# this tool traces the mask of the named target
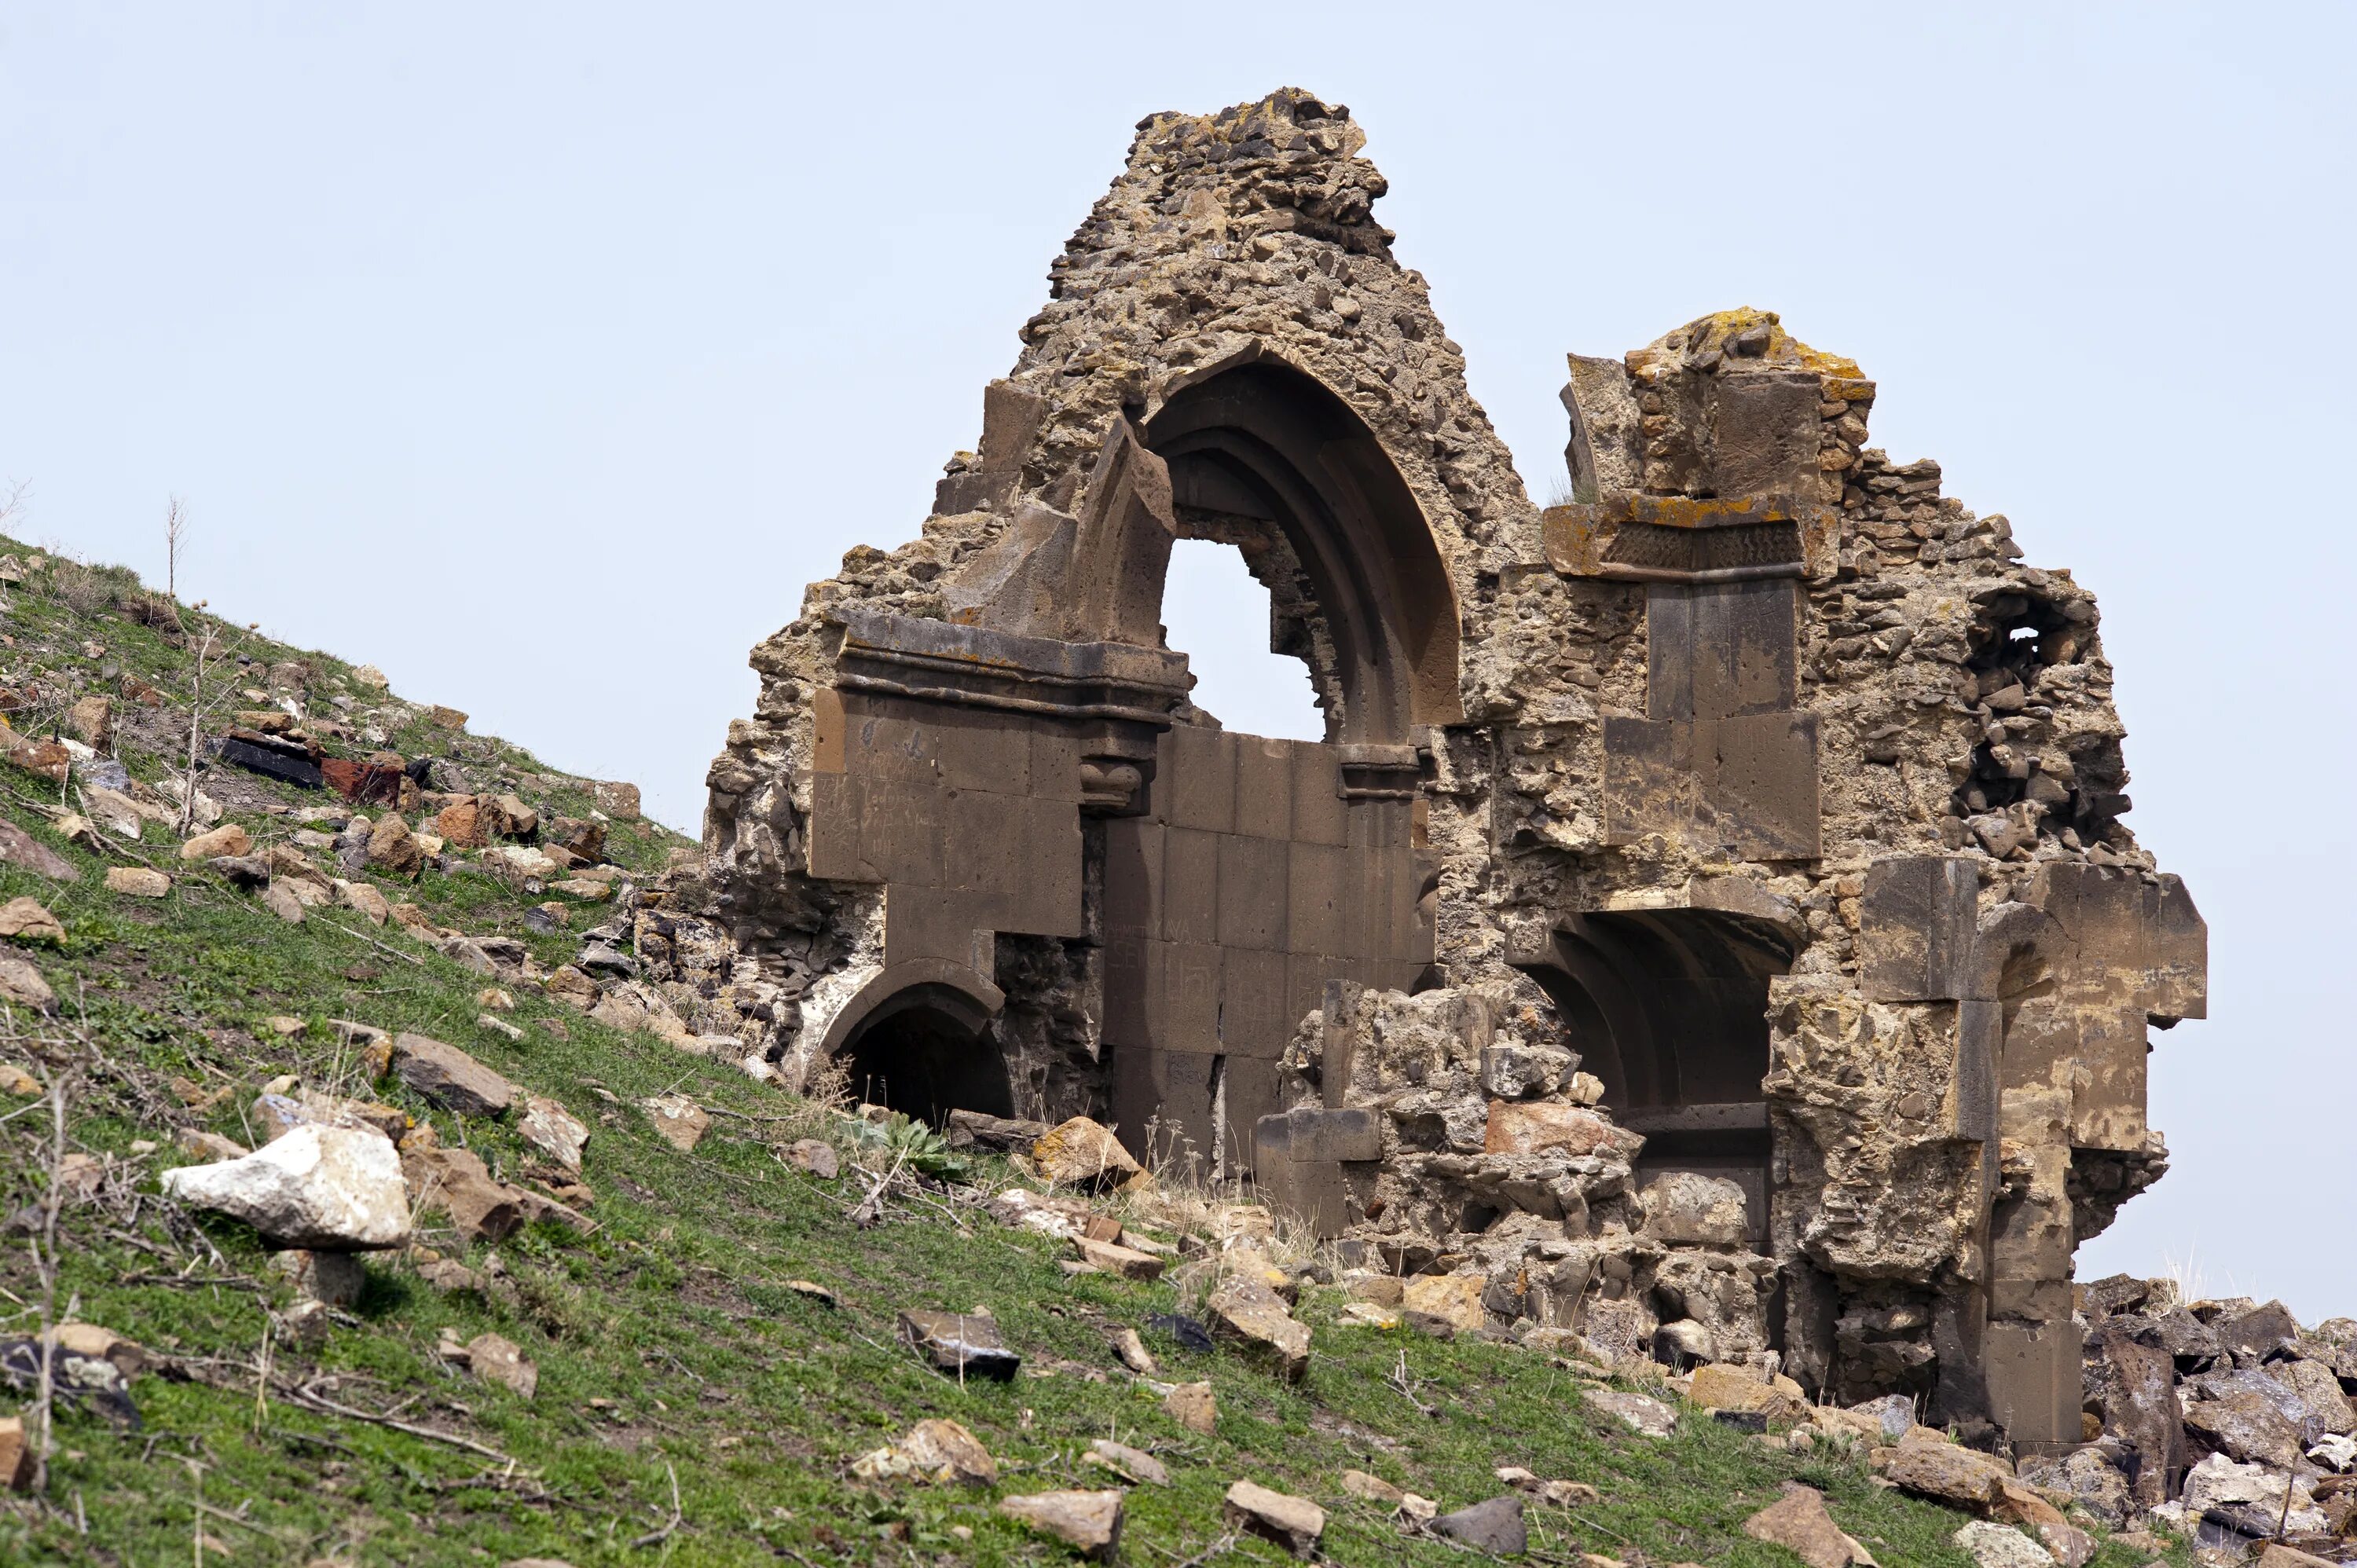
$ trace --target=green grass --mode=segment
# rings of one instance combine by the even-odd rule
[[[65,1000],[85,1068],[70,1128],[74,1147],[122,1162],[126,1175],[101,1201],[69,1208],[60,1303],[173,1359],[133,1385],[145,1425],[130,1433],[69,1407],[46,1498],[0,1501],[0,1562],[158,1565],[190,1562],[199,1527],[237,1563],[493,1563],[535,1554],[589,1563],[1056,1563],[1070,1555],[994,1513],[999,1494],[1112,1482],[1081,1461],[1090,1439],[1109,1435],[1162,1455],[1174,1484],[1131,1491],[1124,1559],[1156,1565],[1195,1558],[1222,1536],[1221,1494],[1243,1477],[1318,1500],[1330,1511],[1321,1551],[1337,1563],[1462,1563],[1463,1552],[1405,1536],[1383,1510],[1342,1493],[1340,1472],[1361,1467],[1455,1509],[1495,1494],[1500,1464],[1594,1484],[1604,1500],[1573,1512],[1532,1508],[1534,1561],[1575,1563],[1581,1551],[1665,1563],[1789,1565],[1795,1559],[1743,1537],[1739,1524],[1794,1477],[1824,1488],[1836,1520],[1888,1564],[1959,1564],[1956,1514],[1871,1485],[1858,1462],[1793,1455],[1689,1413],[1674,1439],[1652,1442],[1587,1412],[1570,1371],[1534,1351],[1335,1326],[1340,1292],[1312,1289],[1300,1310],[1316,1333],[1308,1379],[1287,1386],[1228,1350],[1196,1356],[1146,1333],[1170,1380],[1210,1380],[1221,1411],[1212,1436],[1184,1431],[1118,1367],[1107,1333],[1177,1305],[1175,1287],[1064,1274],[1060,1244],[1006,1230],[941,1189],[896,1201],[871,1229],[850,1216],[867,1182],[855,1166],[829,1184],[792,1170],[771,1145],[814,1133],[859,1149],[827,1115],[651,1037],[611,1031],[517,985],[520,1044],[477,1027],[479,976],[344,909],[293,928],[199,872],[156,904],[106,893],[98,857],[63,843],[24,799],[55,791],[0,768],[0,810],[84,869],[70,886],[0,865],[0,897],[40,897],[68,928],[62,949],[27,949]],[[334,1398],[468,1439],[514,1464],[257,1393],[260,1354],[294,1295],[250,1230],[168,1208],[154,1195],[176,1125],[200,1124],[250,1142],[243,1107],[279,1073],[382,1096],[511,1173],[529,1156],[511,1128],[434,1112],[393,1084],[360,1086],[328,1017],[429,1033],[460,1046],[588,1122],[594,1235],[543,1227],[469,1254],[429,1215],[422,1240],[511,1282],[493,1298],[437,1294],[399,1256],[371,1261],[366,1294],[315,1353],[273,1344],[274,1379],[343,1375]],[[997,1456],[1004,1475],[989,1491],[853,1482],[850,1462],[928,1415],[961,1421]],[[957,1382],[922,1367],[893,1337],[899,1307],[994,1310],[1027,1369],[1014,1383]],[[479,876],[384,886],[468,931],[519,930],[522,898]],[[434,1352],[441,1330],[507,1335],[540,1366],[533,1402],[448,1369]],[[0,1124],[0,1216],[38,1202],[45,1189],[36,1113]],[[635,1102],[675,1088],[726,1112],[693,1155],[660,1140]],[[28,1333],[38,1284],[21,1236],[0,1248],[0,1334]],[[114,617],[98,637],[161,685],[178,651]],[[82,632],[62,607],[27,595],[14,623],[21,642]],[[650,866],[677,840],[647,824],[616,831],[615,857]],[[164,1086],[173,1077],[236,1090],[199,1122]],[[1286,1562],[1274,1545],[1244,1540],[1226,1562]],[[834,1309],[788,1287],[801,1278],[839,1292]],[[570,956],[569,938],[534,941],[544,963]],[[2144,1559],[2108,1544],[2098,1568],[2129,1568]],[[307,1021],[291,1039],[266,1031],[272,1014]],[[172,848],[154,828],[140,851],[161,864]]]

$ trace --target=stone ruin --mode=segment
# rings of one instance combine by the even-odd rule
[[[1125,169],[1058,258],[1012,373],[985,388],[979,447],[954,456],[913,542],[856,550],[752,656],[761,696],[712,766],[704,854],[640,902],[629,932],[648,988],[759,1075],[800,1089],[840,1070],[858,1093],[923,1119],[1098,1117],[1141,1155],[1250,1182],[1369,1268],[1476,1276],[1494,1331],[1572,1332],[1627,1351],[1780,1366],[1824,1399],[1911,1395],[1937,1420],[2051,1452],[2083,1434],[2072,1251],[2166,1168],[2166,1145],[2146,1121],[2147,1028],[2204,1014],[2205,929],[2183,885],[2136,846],[2095,600],[2064,571],[2025,566],[2007,521],[1943,496],[1936,462],[1894,463],[1867,442],[1875,383],[1755,309],[1705,316],[1620,359],[1570,358],[1567,501],[1540,510],[1465,382],[1464,360],[1371,209],[1385,189],[1346,110],[1288,90],[1221,113],[1142,121]],[[1233,734],[1190,703],[1188,664],[1157,621],[1170,546],[1182,538],[1233,544],[1270,598],[1270,646],[1308,664],[1328,733],[1318,744]]]

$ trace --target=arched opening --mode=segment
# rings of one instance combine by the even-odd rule
[[[939,1129],[952,1110],[963,1109],[1006,1118],[1014,1115],[1012,1090],[988,1021],[975,1019],[969,999],[950,988],[920,985],[905,990],[870,1012],[858,1026],[843,1054],[852,1093],[862,1102],[878,1104]]]
[[[1620,1122],[1648,1139],[1636,1165],[1640,1187],[1672,1170],[1694,1171],[1734,1181],[1744,1189],[1755,1241],[1766,1239],[1770,1137],[1762,1081],[1770,1067],[1769,981],[1788,970],[1793,954],[1789,940],[1764,922],[1712,910],[1663,909],[1573,916],[1556,929],[1544,960],[1523,965],[1548,993],[1566,1022],[1571,1046],[1606,1086],[1605,1101]]]
[[[1405,743],[1415,726],[1460,719],[1457,608],[1453,585],[1422,510],[1372,432],[1351,407],[1317,380],[1277,360],[1253,358],[1227,364],[1170,392],[1146,425],[1148,446],[1168,463],[1180,536],[1237,544],[1276,604],[1278,646],[1305,659],[1326,709],[1326,739],[1361,744]]]
[[[1320,707],[1309,663],[1286,643],[1301,620],[1286,617],[1264,585],[1256,580],[1241,548],[1204,539],[1184,539],[1173,545],[1161,610],[1167,647],[1185,653],[1196,682],[1190,701],[1226,728],[1272,738],[1324,741],[1327,737],[1327,716]]]

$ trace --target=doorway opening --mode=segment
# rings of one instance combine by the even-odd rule
[[[860,1101],[881,1105],[938,1129],[945,1125],[951,1110],[963,1109],[1002,1118],[1014,1116],[1012,1090],[994,1032],[986,1021],[976,1018],[970,999],[950,988],[919,985],[895,994],[866,1017],[843,1053],[851,1091]]]

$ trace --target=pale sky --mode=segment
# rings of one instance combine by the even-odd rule
[[[1377,208],[1470,360],[1472,383],[1542,501],[1561,476],[1563,353],[1618,353],[1709,309],[1752,304],[1878,380],[1875,437],[1896,458],[1939,457],[1952,495],[2009,517],[2032,564],[2069,567],[2102,597],[2143,842],[2188,880],[2212,927],[2212,1018],[2156,1036],[2151,1101],[2176,1169],[2082,1255],[2081,1276],[2190,1265],[2212,1291],[2283,1296],[2305,1320],[2357,1310],[2351,1190],[2357,1076],[2340,979],[2352,972],[2349,638],[2352,282],[2354,11],[2343,5],[1042,7],[12,4],[0,16],[0,478],[31,481],[31,536],[162,579],[165,498],[185,495],[196,523],[181,588],[291,641],[382,665],[405,696],[451,704],[563,768],[640,781],[656,815],[694,831],[705,764],[755,692],[743,659],[853,543],[911,537],[944,458],[977,437],[981,384],[1009,369],[1051,258],[1119,167],[1135,121],[1155,110],[1208,111],[1294,83],[1351,105],[1394,191]],[[1250,653],[1265,635],[1265,603],[1172,591],[1171,625]],[[1246,660],[1204,700],[1234,727],[1276,729]]]

